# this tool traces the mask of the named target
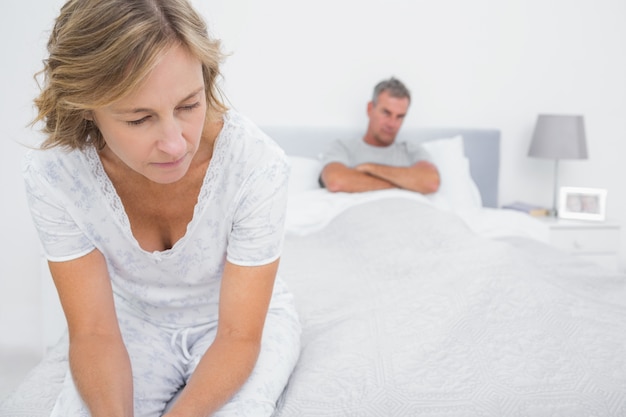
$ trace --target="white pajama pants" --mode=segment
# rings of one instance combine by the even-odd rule
[[[119,311],[118,316],[125,344],[129,354],[133,373],[135,417],[160,417],[171,405],[193,372],[200,359],[215,338],[217,322],[197,327],[174,330],[162,328]],[[260,354],[254,369],[248,380],[234,396],[214,416],[224,417],[229,416],[270,416],[274,411],[277,400],[281,394],[298,359],[300,348],[300,323],[293,307],[281,307],[269,309],[265,324]],[[51,417],[91,417],[78,393],[68,368],[63,388],[54,406]]]

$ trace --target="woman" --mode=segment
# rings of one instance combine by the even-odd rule
[[[69,329],[69,370],[64,387],[55,405],[52,416],[148,416],[271,415],[298,357],[300,328],[290,295],[276,276],[282,242],[288,168],[283,152],[246,118],[220,103],[216,82],[222,57],[218,41],[209,38],[205,24],[186,0],[69,0],[62,8],[49,41],[43,89],[36,101],[47,138],[40,149],[29,152],[23,165],[29,203],[61,301]]]

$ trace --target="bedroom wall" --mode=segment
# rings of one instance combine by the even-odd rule
[[[315,124],[365,126],[365,107],[375,82],[394,74],[413,90],[414,102],[405,124],[416,126],[449,126],[498,128],[502,130],[501,203],[519,200],[550,206],[552,199],[552,162],[525,157],[537,113],[579,113],[585,115],[590,158],[585,161],[566,161],[561,164],[561,184],[608,188],[608,216],[619,220],[624,230],[621,251],[622,267],[626,266],[626,197],[621,180],[626,177],[626,75],[626,3],[621,0],[552,0],[548,2],[540,0],[446,0],[442,1],[362,0],[295,2],[284,0],[193,0],[231,54],[223,68],[223,87],[233,106],[260,124],[311,125]],[[20,175],[21,142],[35,143],[38,134],[25,126],[33,115],[31,100],[37,89],[31,75],[40,68],[46,36],[62,0],[26,0],[7,4],[0,16],[0,39],[4,61],[0,69],[0,125],[2,129],[0,179],[4,200],[1,224],[4,237],[0,244],[0,349],[16,348],[39,352],[43,338],[39,245],[26,208]]]

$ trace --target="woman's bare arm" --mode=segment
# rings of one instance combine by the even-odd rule
[[[71,372],[79,393],[89,409],[92,417],[133,417],[133,388],[131,367],[129,357],[121,336],[113,301],[113,295],[109,276],[104,258],[99,251],[95,250],[79,259],[63,262],[49,262],[50,270],[55,283],[68,324],[70,343],[69,355]]]

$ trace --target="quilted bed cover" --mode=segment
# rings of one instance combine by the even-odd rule
[[[321,230],[301,236],[291,235],[286,239],[281,269],[294,293],[304,324],[302,355],[280,405],[277,416],[437,416],[441,417],[504,416],[626,416],[626,277],[608,271],[532,239],[520,237],[485,238],[473,232],[459,216],[416,201],[396,198],[371,201],[351,206],[336,216]]]
[[[626,416],[626,277],[554,249],[543,243],[524,237],[487,238],[474,232],[461,217],[419,201],[402,198],[388,198],[362,202],[343,209],[316,231],[287,234],[280,270],[293,292],[303,324],[301,357],[274,414],[279,417],[306,416],[422,416],[454,417],[515,416]],[[59,364],[65,360],[64,346],[57,347],[0,409],[1,416],[47,416],[63,377]]]

